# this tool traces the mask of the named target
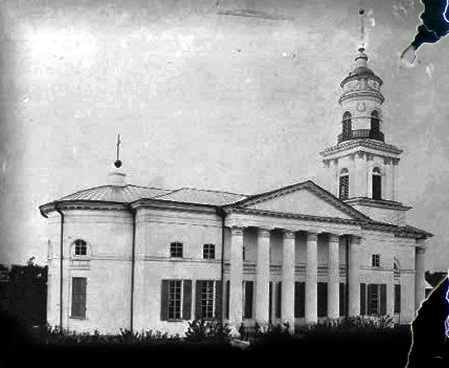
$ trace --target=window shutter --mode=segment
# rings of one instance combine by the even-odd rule
[[[346,315],[347,305],[346,288],[346,284],[344,283],[339,283],[339,314],[340,316],[344,316]]]
[[[327,316],[327,283],[319,282],[318,285],[318,309],[318,317],[323,317]]]
[[[167,321],[168,319],[168,298],[169,284],[169,280],[162,280],[161,285],[161,312],[160,317],[161,321]]]
[[[226,311],[225,315],[226,319],[229,319],[230,295],[230,282],[228,279],[226,282]]]
[[[366,313],[369,315],[376,313],[378,311],[373,310],[372,300],[373,292],[373,288],[378,286],[373,284],[368,284],[367,287],[367,308]]]
[[[396,284],[395,287],[395,292],[394,309],[394,313],[400,313],[401,311],[401,286],[400,284]]]
[[[276,318],[281,318],[281,310],[282,292],[282,282],[278,282],[277,292],[276,309]]]
[[[195,313],[194,317],[195,319],[199,319],[203,317],[201,299],[201,297],[203,282],[202,280],[196,280],[195,287]]]
[[[220,319],[222,318],[222,302],[223,298],[222,283],[221,281],[216,281],[215,284],[215,316]]]
[[[270,281],[269,284],[269,321],[270,325],[272,323],[273,305],[273,282]]]
[[[361,283],[360,286],[360,314],[363,315],[361,316],[366,315],[366,285],[365,283]]]
[[[191,315],[192,295],[192,281],[190,280],[184,280],[183,283],[183,300],[182,319],[186,320],[190,320],[191,319]]]
[[[253,281],[246,281],[245,284],[245,301],[244,318],[252,318],[253,295]]]
[[[381,284],[380,287],[380,314],[382,315],[386,315],[387,313],[387,309],[386,305],[387,299],[387,285],[385,284]]]

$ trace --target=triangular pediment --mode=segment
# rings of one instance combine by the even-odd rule
[[[307,181],[265,193],[253,196],[239,203],[238,207],[264,211],[289,214],[343,219],[356,220],[368,220],[370,219],[349,205],[346,204],[316,184],[311,181]]]

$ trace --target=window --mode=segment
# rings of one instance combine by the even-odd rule
[[[170,245],[170,257],[177,258],[182,258],[183,256],[183,243],[179,242],[172,242]]]
[[[168,307],[168,319],[170,320],[177,319],[181,319],[181,289],[182,281],[170,281],[169,284]]]
[[[244,245],[242,248],[242,260],[245,261],[246,261],[246,248]]]
[[[377,139],[379,135],[380,132],[379,115],[377,110],[375,110],[371,113],[370,130],[370,138]]]
[[[400,277],[400,272],[399,265],[396,259],[395,261],[394,259],[393,266],[394,277]]]
[[[327,298],[328,296],[327,291],[328,291],[327,287],[327,283],[321,282],[318,283],[317,292],[318,292],[317,296],[317,300],[318,306],[317,311],[318,317],[326,317],[327,315],[327,307],[328,302]]]
[[[203,247],[203,259],[215,259],[215,245],[213,244],[204,244]]]
[[[247,319],[251,319],[253,314],[253,285],[254,285],[253,281],[243,281],[243,318]]]
[[[86,318],[86,291],[87,279],[79,277],[72,277],[72,296],[71,313],[71,317],[76,318]]]
[[[400,313],[401,311],[401,285],[399,284],[395,284],[394,287],[394,313]]]
[[[380,169],[376,167],[376,168],[373,169],[372,174],[372,198],[378,200],[382,199],[381,198],[381,184],[382,178],[381,174]]]
[[[202,283],[201,298],[201,309],[202,313],[201,313],[203,318],[212,318],[214,315],[214,282],[212,281],[205,281]]]
[[[162,280],[161,285],[161,321],[178,321],[184,319],[191,319],[192,290],[192,280]]]
[[[380,254],[373,254],[371,258],[372,267],[380,267]]]
[[[347,315],[348,311],[348,285],[345,283],[339,283],[339,316],[343,316]]]
[[[379,292],[378,285],[373,284],[369,284],[371,285],[368,285],[368,315],[372,315],[379,314],[379,307],[378,309],[379,303]]]
[[[361,296],[360,294],[361,308],[361,315],[386,315],[386,297],[387,299],[386,290],[386,284],[367,284],[362,283],[360,286]]]
[[[351,113],[347,111],[343,114],[342,123],[342,139],[345,140],[352,138],[352,132]]]
[[[84,240],[78,239],[79,240],[75,240],[74,245],[75,247],[74,254],[79,256],[83,256],[87,255],[87,244]]]
[[[295,284],[294,309],[294,316],[295,318],[299,318],[304,317],[305,313],[305,282],[297,282],[296,280]]]
[[[339,180],[339,198],[343,200],[348,199],[349,197],[349,173],[347,169],[342,169],[340,173]]]

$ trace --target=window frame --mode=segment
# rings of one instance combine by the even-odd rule
[[[72,319],[78,319],[83,320],[87,319],[87,277],[73,276],[75,277],[71,277],[71,294],[70,317]],[[79,282],[77,281],[81,282],[81,280],[84,280],[84,286],[83,284],[84,289],[82,293],[77,293],[78,289],[74,286]],[[81,295],[82,302],[78,301]],[[80,310],[81,312],[77,314]]]
[[[215,244],[211,243],[206,243],[204,244],[203,245],[203,259],[209,260],[213,260],[216,259],[215,256]]]
[[[350,185],[349,170],[345,168],[344,168],[340,171],[339,175],[338,186],[338,197],[340,200],[344,200],[349,199]],[[346,179],[344,183],[343,179]]]
[[[201,314],[202,318],[209,319],[215,317],[216,307],[216,282],[213,280],[202,280],[201,287]]]
[[[167,306],[167,321],[178,321],[182,320],[183,306],[183,280],[168,280]],[[177,290],[180,295],[172,295],[172,290],[175,294]],[[172,302],[175,305],[171,305]],[[176,309],[179,308],[179,311]],[[179,287],[178,285],[179,282]]]
[[[88,255],[88,248],[87,243],[85,240],[81,239],[77,239],[72,243],[73,245],[73,255],[77,257],[87,257]]]
[[[383,199],[382,198],[382,173],[379,167],[374,167],[371,172],[371,195],[372,199],[379,200]]]
[[[342,138],[343,140],[347,140],[352,138],[352,114],[348,111],[347,111],[343,114],[342,121]]]
[[[381,262],[381,258],[379,253],[376,253],[371,255],[371,267],[376,268],[380,268]]]
[[[170,254],[170,258],[184,258],[184,245],[183,243],[178,241],[175,241],[170,243],[170,247],[169,250]]]

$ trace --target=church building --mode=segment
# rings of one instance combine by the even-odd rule
[[[317,323],[327,319],[335,320],[347,316],[369,316],[392,315],[398,323],[411,323],[425,295],[424,260],[427,239],[433,235],[407,223],[406,214],[411,207],[398,202],[398,168],[402,150],[387,142],[383,131],[384,121],[381,107],[384,100],[381,78],[370,69],[364,48],[359,48],[349,75],[341,83],[341,130],[336,144],[320,153],[328,174],[328,185],[324,188],[309,180],[255,195],[189,188],[173,190],[127,184],[125,173],[118,169],[109,174],[109,184],[79,191],[39,207],[41,214],[48,219],[49,230],[48,251],[48,324],[77,332],[98,330],[102,333],[118,333],[120,328],[134,331],[151,330],[183,335],[191,319],[217,317],[235,327],[257,323],[263,326],[287,322],[292,326]]]

